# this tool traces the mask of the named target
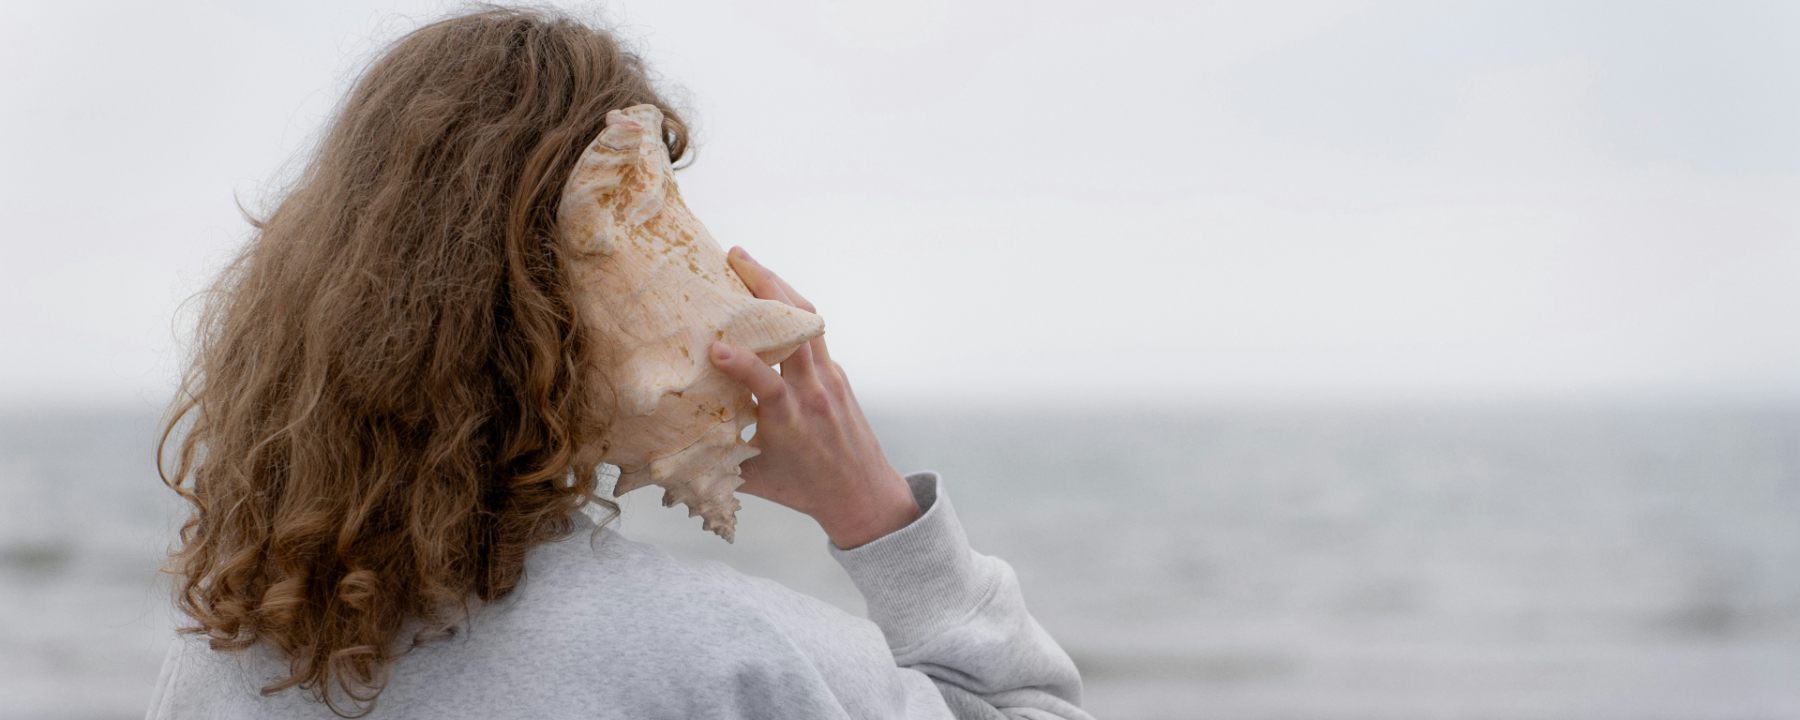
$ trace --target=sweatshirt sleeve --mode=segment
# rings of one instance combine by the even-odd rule
[[[906,478],[924,514],[908,526],[851,551],[831,547],[832,556],[844,567],[867,601],[870,619],[881,628],[897,665],[922,672],[935,683],[948,706],[958,718],[1026,717],[1092,720],[1081,708],[1081,679],[1072,661],[1027,611],[1015,574],[1004,561],[973,552],[936,473],[917,473]]]

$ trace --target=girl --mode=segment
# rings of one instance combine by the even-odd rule
[[[1004,562],[971,552],[935,474],[901,475],[889,464],[822,338],[804,345],[775,372],[752,353],[715,342],[711,362],[757,396],[759,456],[744,464],[744,489],[813,516],[833,540],[831,551],[865,595],[872,620],[862,620],[774,584],[718,568],[694,568],[593,524],[579,508],[598,502],[595,471],[576,451],[606,437],[608,411],[580,372],[605,341],[582,331],[569,257],[553,228],[559,195],[581,150],[601,131],[608,111],[649,103],[661,109],[667,151],[678,160],[688,148],[687,128],[653,88],[643,64],[606,33],[549,11],[492,9],[438,22],[403,37],[363,74],[303,174],[208,297],[195,356],[165,432],[165,445],[187,423],[164,479],[193,506],[170,566],[187,635],[173,643],[148,714],[154,718],[467,717],[1082,717],[1076,668],[1026,611],[1014,577]],[[796,291],[737,249],[731,263],[755,295],[812,310]]]

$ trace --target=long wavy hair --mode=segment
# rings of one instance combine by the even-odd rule
[[[430,24],[401,38],[367,68],[342,104],[303,171],[204,299],[190,366],[166,422],[157,457],[164,481],[192,505],[168,565],[177,605],[217,651],[235,651],[264,642],[288,660],[287,674],[262,689],[267,693],[302,687],[348,717],[372,710],[392,660],[418,644],[445,636],[479,603],[504,597],[520,583],[528,549],[571,531],[571,512],[597,498],[594,449],[605,442],[604,390],[582,382],[595,340],[582,332],[568,255],[553,227],[561,188],[584,146],[603,129],[607,111],[650,102],[661,108],[670,156],[684,155],[689,137],[678,113],[660,98],[642,61],[607,33],[554,11],[491,8]],[[415,620],[422,629],[402,639],[403,625]]]

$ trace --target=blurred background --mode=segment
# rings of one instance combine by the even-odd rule
[[[976,548],[1011,561],[1040,620],[1083,667],[1090,709],[1101,718],[1800,718],[1800,5],[1783,2],[753,2],[664,0],[575,6],[635,43],[699,127],[698,160],[680,175],[684,195],[722,243],[743,245],[813,299],[896,465],[944,472]],[[271,208],[356,72],[388,41],[458,6],[413,1],[169,2],[0,3],[0,355],[0,718],[140,717],[174,624],[155,568],[180,512],[152,466],[156,421],[178,378],[197,293],[246,237],[238,207]],[[691,559],[719,559],[860,612],[863,606],[808,519],[747,497],[737,545],[726,546],[650,496],[627,495],[620,529]]]

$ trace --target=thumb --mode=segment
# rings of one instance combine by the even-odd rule
[[[765,364],[756,354],[740,348],[735,348],[723,342],[714,341],[710,347],[709,354],[712,364],[729,377],[746,386],[756,398],[760,405],[769,405],[780,401],[786,391],[785,381],[777,371]]]

